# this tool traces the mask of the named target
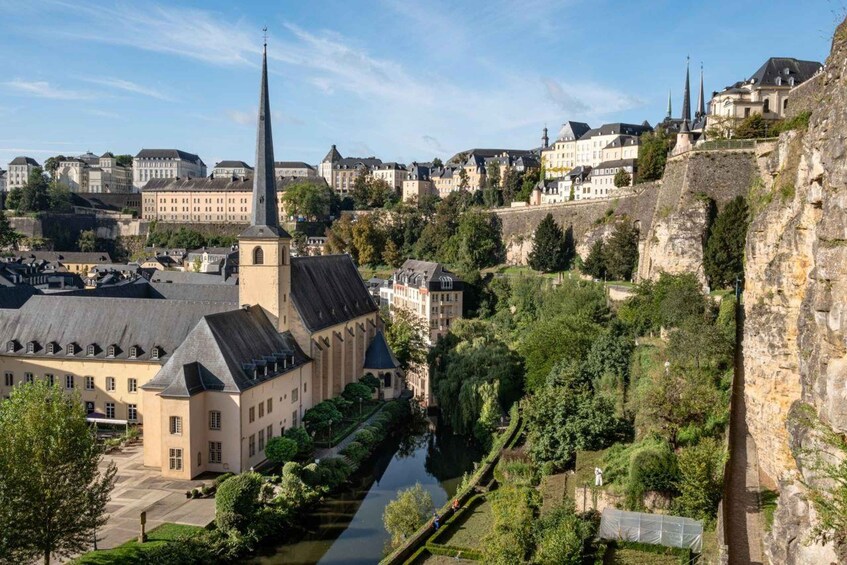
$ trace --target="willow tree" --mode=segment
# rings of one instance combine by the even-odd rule
[[[21,384],[13,389],[9,399],[0,402],[0,526],[0,562],[30,562],[40,557],[48,564],[53,556],[64,559],[89,549],[99,528],[106,523],[105,508],[115,482],[116,466],[112,463],[100,470],[103,451],[86,419],[85,407],[77,394],[66,394],[59,388],[40,380],[31,384]]]

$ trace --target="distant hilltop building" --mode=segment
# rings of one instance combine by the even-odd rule
[[[304,162],[292,161],[277,161],[274,165],[275,174],[277,179],[292,178],[314,178],[317,176],[317,172],[313,166]]]
[[[133,185],[138,191],[149,181],[153,179],[194,178],[207,176],[206,164],[197,155],[176,149],[142,149],[135,157],[133,161]]]
[[[352,190],[356,178],[361,174],[370,174],[373,169],[383,164],[382,160],[372,156],[363,158],[359,157],[343,158],[337,149],[336,145],[332,145],[330,150],[318,166],[318,174],[324,178],[329,186],[342,195],[346,195]]]
[[[756,72],[747,79],[725,87],[722,91],[714,93],[710,104],[709,127],[724,127],[730,123],[757,114],[768,120],[783,118],[788,108],[791,90],[810,79],[823,69],[823,65],[816,61],[806,61],[784,57],[772,57],[767,60]]]
[[[13,189],[22,187],[27,182],[29,175],[33,169],[40,166],[36,160],[30,157],[24,156],[18,156],[8,163],[8,169],[6,175],[6,190],[9,191]]]
[[[215,164],[211,174],[212,178],[219,178],[223,177],[241,179],[248,177],[252,177],[253,171],[253,167],[242,161],[228,160],[224,160]]]
[[[67,157],[60,161],[53,177],[59,184],[63,185],[73,192],[86,193],[127,193],[132,192],[132,170],[128,167],[119,165],[114,154],[107,152],[100,156],[88,152],[77,157]]]

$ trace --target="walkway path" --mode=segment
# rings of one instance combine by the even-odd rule
[[[354,440],[356,432],[368,425],[378,416],[386,404],[384,402],[375,412],[358,426],[340,442],[335,446],[331,448],[323,448],[315,450],[315,458],[320,459],[337,455],[342,450]]]
[[[755,443],[747,428],[744,392],[744,375],[742,341],[743,331],[743,308],[739,308],[735,371],[732,394],[732,412],[730,416],[730,458],[724,507],[726,540],[729,550],[729,565],[742,564],[763,564],[763,517],[760,510],[759,497],[759,474]]]

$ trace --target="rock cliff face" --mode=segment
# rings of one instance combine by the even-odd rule
[[[759,158],[762,177],[750,194],[755,214],[747,239],[744,343],[745,395],[748,428],[756,443],[760,468],[766,482],[777,486],[780,494],[773,527],[765,542],[768,559],[775,564],[836,563],[835,547],[813,543],[809,534],[816,521],[814,509],[807,499],[807,487],[827,486],[815,473],[813,460],[821,451],[821,436],[826,432],[847,433],[847,237],[847,73],[847,28],[843,22],[836,33],[824,76],[817,79],[818,91],[811,99],[812,117],[807,131],[784,133],[774,151]]]

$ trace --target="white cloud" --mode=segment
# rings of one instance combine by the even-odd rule
[[[4,85],[19,92],[28,94],[43,98],[65,100],[82,100],[94,98],[92,94],[85,92],[63,89],[52,84],[47,81],[31,81],[17,78],[4,83]]]
[[[111,88],[141,95],[161,100],[169,101],[173,99],[155,88],[146,87],[130,81],[116,78],[109,78],[93,79],[87,78],[83,79],[88,82]]]
[[[256,120],[256,112],[247,112],[235,110],[230,110],[225,113],[229,119],[237,124],[245,126],[253,125]]]

